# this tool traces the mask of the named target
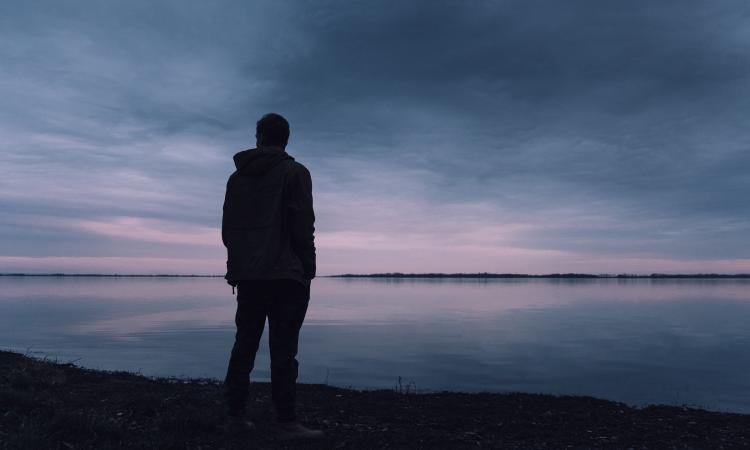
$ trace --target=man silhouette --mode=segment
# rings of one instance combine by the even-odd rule
[[[247,431],[255,426],[244,418],[250,376],[267,317],[269,325],[269,340],[271,363],[272,398],[281,435],[287,438],[314,438],[322,436],[322,431],[308,429],[298,422],[295,413],[296,380],[298,375],[297,355],[299,332],[305,316],[310,295],[310,283],[315,274],[314,218],[311,177],[308,170],[285,152],[289,136],[289,123],[280,114],[271,113],[263,116],[256,124],[256,148],[239,152],[233,158],[237,169],[228,179],[223,209],[222,238],[228,253],[226,278],[228,283],[237,287],[236,333],[225,381],[230,427]]]

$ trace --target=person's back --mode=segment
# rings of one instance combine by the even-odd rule
[[[322,432],[307,429],[297,422],[295,412],[295,396],[298,365],[296,360],[299,332],[305,316],[310,294],[310,281],[315,275],[314,221],[311,178],[308,170],[285,152],[290,126],[279,114],[267,114],[258,122],[256,130],[257,148],[237,153],[234,157],[236,170],[228,180],[223,212],[222,238],[227,250],[227,282],[238,289],[235,321],[237,330],[225,382],[230,421],[233,426],[245,429],[252,427],[252,423],[244,419],[250,374],[265,324],[268,317],[271,359],[272,397],[283,436],[291,438],[313,438],[322,436]]]
[[[315,277],[315,251],[313,239],[313,217],[310,175],[304,166],[298,163],[280,147],[265,146],[257,149],[243,151],[233,156],[237,169],[228,181],[223,216],[222,237],[228,252],[226,279],[233,285],[239,280],[260,279],[293,279],[304,283]]]

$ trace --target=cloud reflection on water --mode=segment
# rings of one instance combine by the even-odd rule
[[[361,280],[319,279],[314,282],[313,295],[301,342],[301,381],[371,388],[391,388],[400,377],[422,389],[521,391],[593,395],[633,403],[689,403],[713,408],[750,411],[750,383],[746,378],[750,363],[745,357],[750,349],[748,280]],[[22,350],[26,348],[63,359],[80,359],[79,363],[91,367],[121,370],[139,370],[147,374],[222,377],[233,334],[234,297],[222,279],[3,278],[0,305],[0,346]],[[258,357],[255,379],[268,379],[268,350],[264,341]]]

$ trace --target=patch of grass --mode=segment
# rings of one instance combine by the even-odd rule
[[[0,442],[0,448],[15,449],[39,449],[50,448],[50,442],[47,435],[43,433],[39,426],[27,420],[24,420],[17,424]]]
[[[7,378],[9,386],[13,389],[18,390],[27,390],[31,388],[35,383],[35,379],[33,374],[23,368],[17,368],[12,370],[7,374]]]
[[[57,411],[44,427],[47,435],[56,439],[75,441],[80,440],[103,441],[118,441],[122,439],[125,433],[118,422],[112,418],[88,411],[68,410]]]
[[[394,391],[398,393],[403,395],[416,394],[417,392],[417,387],[415,381],[411,381],[405,382],[399,375],[397,385],[394,387]]]
[[[35,395],[24,388],[20,389],[9,384],[10,385],[0,386],[0,406],[1,404],[0,413],[4,409],[9,412],[14,411],[28,411],[33,409],[37,405]]]

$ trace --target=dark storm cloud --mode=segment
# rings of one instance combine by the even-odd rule
[[[28,229],[10,246],[14,228],[29,216],[56,217],[70,225],[112,222],[87,243],[81,230],[71,231],[69,242],[81,243],[82,255],[102,254],[102,240],[124,230],[118,217],[141,217],[140,226],[165,229],[187,223],[186,239],[218,224],[224,180],[231,168],[231,152],[252,145],[253,120],[270,109],[287,114],[294,128],[290,150],[316,174],[321,231],[333,233],[330,242],[348,246],[397,235],[434,247],[479,240],[497,246],[587,254],[685,259],[738,259],[750,257],[743,235],[750,230],[745,194],[750,186],[747,121],[750,75],[750,6],[741,1],[518,1],[128,2],[4,2],[0,9],[0,93],[3,97],[0,160],[0,203],[4,211],[2,255],[37,255],[44,252]],[[160,254],[184,254],[174,242],[159,248]],[[72,244],[59,244],[61,254],[73,255]],[[484,229],[515,230],[510,237]],[[455,237],[477,229],[472,238]]]
[[[584,174],[596,185],[611,179],[610,169],[621,171],[623,176],[658,178],[684,154],[691,154],[733,128],[735,135],[726,143],[735,148],[744,135],[741,120],[750,66],[744,20],[737,19],[748,8],[740,4],[693,2],[557,2],[446,2],[414,3],[380,12],[366,7],[318,11],[301,21],[300,28],[310,31],[305,53],[287,60],[273,76],[290,108],[301,109],[294,104],[310,105],[321,119],[310,127],[316,130],[348,130],[393,144],[391,158],[416,153],[430,168],[452,175],[489,178],[517,173],[577,178]],[[445,140],[444,148],[405,148],[396,138],[418,146],[420,138]],[[681,135],[696,132],[696,127],[710,130],[708,137]],[[461,160],[478,158],[476,166]]]
[[[421,167],[435,173],[432,201],[495,200],[504,213],[542,222],[551,217],[572,220],[583,210],[619,218],[626,228],[643,224],[636,232],[602,233],[590,232],[585,240],[572,240],[565,229],[536,244],[551,248],[609,252],[614,247],[697,257],[727,253],[747,255],[750,249],[734,240],[748,229],[748,136],[745,113],[748,109],[748,6],[741,2],[609,2],[593,1],[549,2],[411,2],[390,9],[328,7],[303,16],[298,27],[309,32],[304,51],[282,64],[274,76],[289,108],[319,119],[309,125],[309,132],[347,129],[336,149],[345,154],[371,151],[372,157],[394,164]],[[696,244],[703,239],[716,244],[710,252]],[[587,230],[588,224],[577,222],[569,227]],[[573,218],[565,211],[553,214],[559,209],[574,209]]]

